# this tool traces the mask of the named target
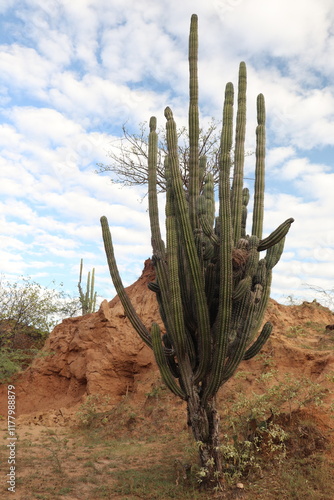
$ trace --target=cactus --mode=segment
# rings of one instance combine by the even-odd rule
[[[94,290],[95,278],[95,268],[92,269],[92,272],[88,272],[87,282],[86,287],[86,293],[83,292],[81,284],[83,267],[83,258],[80,262],[79,283],[78,281],[79,299],[81,304],[82,314],[83,315],[94,312],[95,311],[97,294]]]
[[[118,273],[107,218],[101,217],[102,232],[111,275],[127,315],[144,342],[153,349],[163,380],[173,393],[187,402],[188,418],[196,441],[200,443],[200,458],[209,482],[222,467],[219,451],[218,420],[215,397],[219,389],[234,373],[241,361],[250,359],[256,355],[270,336],[272,325],[267,322],[259,333],[270,292],[272,270],[282,254],[285,237],[294,219],[288,219],[268,237],[262,238],[264,207],[265,133],[265,103],[262,93],[257,98],[256,160],[252,235],[246,235],[247,210],[249,191],[243,185],[247,77],[245,62],[240,64],[239,75],[234,167],[232,185],[230,180],[232,161],[234,90],[232,83],[226,84],[221,139],[219,173],[219,212],[216,218],[213,180],[210,175],[205,176],[205,158],[199,158],[198,149],[199,127],[197,61],[197,15],[192,15],[189,42],[190,89],[189,122],[189,170],[188,189],[183,185],[179,165],[176,125],[170,108],[165,108],[167,152],[165,167],[168,181],[166,200],[166,246],[162,239],[159,224],[156,179],[157,147],[156,118],[150,119],[149,148],[149,213],[156,280],[148,286],[156,295],[165,329],[163,333],[155,322],[150,331],[144,326],[129,301]],[[260,258],[261,251],[266,251],[265,256]]]

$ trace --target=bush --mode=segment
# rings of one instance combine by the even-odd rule
[[[43,345],[50,331],[65,317],[69,317],[76,313],[79,307],[78,299],[72,299],[61,290],[46,288],[35,282],[29,277],[22,277],[16,282],[5,281],[3,275],[0,280],[0,381],[8,380],[12,375],[29,365],[34,356]]]

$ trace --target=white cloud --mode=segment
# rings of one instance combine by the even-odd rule
[[[31,97],[43,98],[42,99],[46,97],[45,91],[49,83],[54,67],[50,62],[39,55],[34,48],[27,47],[23,47],[17,44],[10,46],[0,46],[0,70],[2,82],[9,86],[12,93],[14,89],[17,92],[23,91]]]
[[[318,2],[314,0],[296,0],[292,2],[288,0],[275,1],[269,2],[265,0],[246,0],[234,1],[216,0],[217,11],[222,15],[221,19],[225,27],[225,37],[230,38],[238,51],[244,50],[249,54],[258,54],[263,51],[272,56],[285,58],[302,55],[306,58],[316,54],[323,49],[329,29],[332,10],[332,3],[328,0]],[[309,48],[309,54],[304,54],[305,47]]]
[[[48,147],[53,148],[68,141],[68,139],[72,140],[73,136],[76,136],[83,132],[82,127],[76,123],[70,120],[56,110],[48,108],[18,107],[13,107],[7,113],[9,118],[15,125],[17,131],[26,140],[34,142],[38,141],[39,147]]]
[[[330,168],[324,165],[315,164],[310,162],[307,158],[303,158],[295,158],[285,162],[283,168],[281,168],[279,173],[284,180],[289,181],[299,178],[305,179],[306,177],[309,182],[312,179],[318,178],[330,170]],[[327,174],[322,177],[327,179]]]
[[[224,88],[228,79],[236,83],[239,60],[245,60],[248,67],[248,92],[247,149],[255,150],[256,97],[259,92],[265,93],[267,109],[267,193],[265,203],[265,234],[269,233],[285,219],[292,216],[296,219],[286,240],[286,253],[275,270],[273,290],[276,296],[293,288],[302,293],[302,282],[328,283],[332,277],[329,270],[333,257],[332,203],[334,184],[332,161],[323,152],[334,143],[334,65],[333,60],[334,38],[330,30],[334,20],[334,8],[330,0],[305,0],[271,2],[260,0],[167,1],[101,0],[49,0],[23,0],[18,3],[3,1],[0,6],[4,19],[0,57],[0,158],[1,180],[0,229],[5,238],[6,250],[1,253],[2,270],[9,273],[29,272],[39,276],[46,271],[76,287],[79,259],[84,256],[85,265],[97,268],[97,283],[110,294],[112,289],[106,266],[99,221],[101,215],[108,215],[118,260],[127,285],[142,271],[143,260],[151,254],[147,201],[138,202],[146,192],[145,188],[119,188],[109,182],[108,178],[92,173],[98,162],[108,163],[107,153],[126,121],[131,132],[141,122],[156,114],[160,127],[165,125],[163,111],[166,105],[171,105],[179,127],[187,122],[187,102],[188,82],[187,49],[190,14],[199,13],[200,55],[199,59],[201,114],[204,123],[208,123],[210,116],[221,119]],[[247,159],[246,177],[252,177],[255,159],[253,155]],[[323,155],[316,161],[316,147]]]
[[[268,150],[266,156],[266,167],[267,171],[275,167],[279,167],[287,160],[296,155],[295,149],[290,146],[284,146],[280,147],[276,147]]]

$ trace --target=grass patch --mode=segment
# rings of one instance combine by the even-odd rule
[[[225,468],[225,489],[214,494],[199,490],[197,455],[195,444],[187,428],[184,407],[173,403],[167,392],[155,387],[147,394],[145,402],[137,403],[128,396],[116,407],[103,411],[91,404],[83,408],[92,417],[89,424],[69,429],[58,427],[56,431],[42,428],[36,433],[23,433],[18,449],[18,468],[20,475],[17,485],[21,497],[27,500],[41,498],[48,500],[66,499],[74,493],[81,498],[120,500],[157,499],[195,500],[240,498],[240,493],[247,500],[295,499],[330,500],[334,498],[332,479],[333,464],[327,459],[329,442],[312,416],[312,408],[321,413],[324,409],[322,402],[324,391],[321,386],[309,380],[287,377],[279,382],[276,378],[276,370],[268,363],[258,382],[265,390],[260,394],[235,391],[221,395],[221,426]],[[250,376],[247,372],[240,372],[237,384]],[[242,491],[235,489],[238,481],[244,485]],[[128,424],[135,408],[135,421]],[[327,378],[332,381],[333,372]],[[6,493],[2,490],[0,496]]]
[[[134,469],[130,469],[119,471],[115,471],[111,476],[116,480],[116,484],[114,488],[115,493],[126,496],[132,495],[136,498],[146,498],[147,500],[170,499],[198,499],[203,498],[204,493],[200,493],[196,487],[190,484],[181,486],[176,484],[175,473],[175,467],[171,464],[167,462],[166,464],[157,464],[148,468]]]

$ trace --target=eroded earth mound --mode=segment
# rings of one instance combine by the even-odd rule
[[[30,415],[32,420],[45,419],[48,414],[52,415],[52,423],[62,423],[75,407],[82,403],[88,395],[108,395],[111,402],[118,402],[124,394],[143,391],[157,378],[158,374],[152,351],[144,344],[129,323],[119,299],[115,297],[111,302],[103,301],[97,312],[80,317],[66,319],[53,330],[39,356],[26,371],[15,380],[17,404],[17,415]],[[284,306],[271,299],[265,319],[274,323],[274,333],[264,349],[261,356],[241,365],[240,370],[247,370],[255,375],[262,371],[264,355],[277,367],[277,378],[283,377],[287,374],[310,377],[322,383],[327,387],[331,384],[329,375],[334,372],[334,333],[325,327],[334,323],[334,314],[328,309],[320,305],[315,301],[298,305]],[[147,259],[142,275],[127,291],[138,313],[145,324],[150,328],[152,321],[159,321],[158,306],[154,294],[147,289],[147,282],[154,280],[154,271],[151,262]],[[5,404],[6,398],[1,396],[1,406]],[[6,385],[0,389],[5,396]],[[0,411],[4,415],[5,406]]]

